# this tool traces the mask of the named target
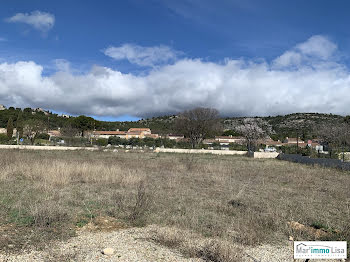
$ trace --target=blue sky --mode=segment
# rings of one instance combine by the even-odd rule
[[[41,107],[58,112],[92,115],[102,119],[132,119],[172,113],[198,106],[210,106],[218,108],[223,115],[271,115],[304,111],[349,114],[346,104],[350,103],[348,72],[350,39],[348,10],[350,5],[349,1],[277,1],[225,0],[219,1],[199,0],[165,1],[157,0],[139,1],[135,0],[125,1],[47,1],[35,0],[29,1],[3,0],[0,11],[0,103],[7,105]],[[338,97],[342,97],[341,101],[335,102]],[[314,97],[310,98],[311,91]]]

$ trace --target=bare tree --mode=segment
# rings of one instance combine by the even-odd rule
[[[65,139],[68,143],[68,145],[72,145],[74,137],[80,135],[80,131],[77,128],[73,127],[73,126],[71,122],[67,122],[60,130],[60,132],[63,137],[65,137]]]
[[[237,132],[238,132],[244,136],[246,140],[248,149],[249,152],[254,151],[255,146],[258,139],[263,138],[270,134],[272,130],[271,126],[265,121],[259,118],[245,118],[243,121],[242,125],[239,126],[235,128]]]
[[[73,127],[72,124],[69,123],[65,124],[60,130],[60,134],[61,132],[62,136],[67,137],[73,137],[79,135],[79,131],[78,129]]]
[[[219,113],[217,109],[211,108],[203,108],[199,107],[194,109],[185,111],[178,116],[175,122],[175,128],[177,132],[184,134],[185,138],[189,138],[193,149],[206,138],[214,136],[222,131],[222,126],[220,122]]]
[[[34,119],[29,119],[31,120],[28,120],[24,123],[23,134],[25,136],[31,141],[31,144],[34,144],[35,138],[38,134],[42,133],[45,129],[45,125],[42,121]]]

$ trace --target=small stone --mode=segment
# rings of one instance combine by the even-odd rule
[[[289,241],[294,241],[294,238],[291,236],[289,236]]]
[[[112,255],[114,253],[114,249],[110,248],[105,248],[102,252],[102,254],[107,255]]]

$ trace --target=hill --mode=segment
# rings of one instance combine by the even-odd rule
[[[280,139],[284,137],[296,137],[296,130],[298,130],[298,134],[307,138],[315,137],[317,126],[328,123],[336,125],[344,121],[344,117],[339,115],[314,113],[296,113],[292,114],[254,118],[261,118],[271,125],[275,138]],[[0,105],[0,127],[5,128],[10,117],[14,120],[15,125],[19,114],[22,114],[22,119],[25,121],[31,119],[37,119],[47,124],[49,129],[56,129],[64,126],[75,118],[71,116],[59,115],[39,108],[35,109],[27,108],[24,109],[11,107],[8,109]],[[133,127],[146,127],[151,128],[152,132],[161,134],[174,132],[174,124],[176,117],[175,115],[171,115],[138,120],[139,121],[99,121],[95,120],[95,128],[101,130],[127,130]],[[246,117],[227,117],[222,119],[224,130],[233,130],[237,126],[241,124]],[[226,132],[226,134],[234,134],[234,132]]]

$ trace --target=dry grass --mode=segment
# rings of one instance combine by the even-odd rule
[[[305,231],[299,231],[289,227],[287,222],[296,221],[305,225],[320,227],[327,232],[323,239],[344,239],[350,241],[350,174],[331,169],[315,168],[277,160],[258,160],[242,157],[206,155],[189,155],[175,154],[91,152],[82,151],[72,152],[0,151],[0,231],[10,226],[18,229],[17,241],[15,237],[0,239],[1,249],[7,250],[9,243],[19,249],[32,243],[39,244],[53,238],[63,239],[72,235],[76,226],[83,226],[96,217],[103,216],[115,217],[126,224],[140,226],[152,224],[195,234],[197,239],[204,239],[203,245],[196,244],[197,248],[185,248],[178,244],[187,240],[196,243],[195,238],[188,239],[187,234],[165,234],[160,231],[155,240],[180,249],[189,255],[201,256],[209,261],[239,261],[237,249],[229,248],[231,244],[246,245],[257,245],[263,243],[280,243],[292,235],[295,239],[312,240],[318,237]]]

